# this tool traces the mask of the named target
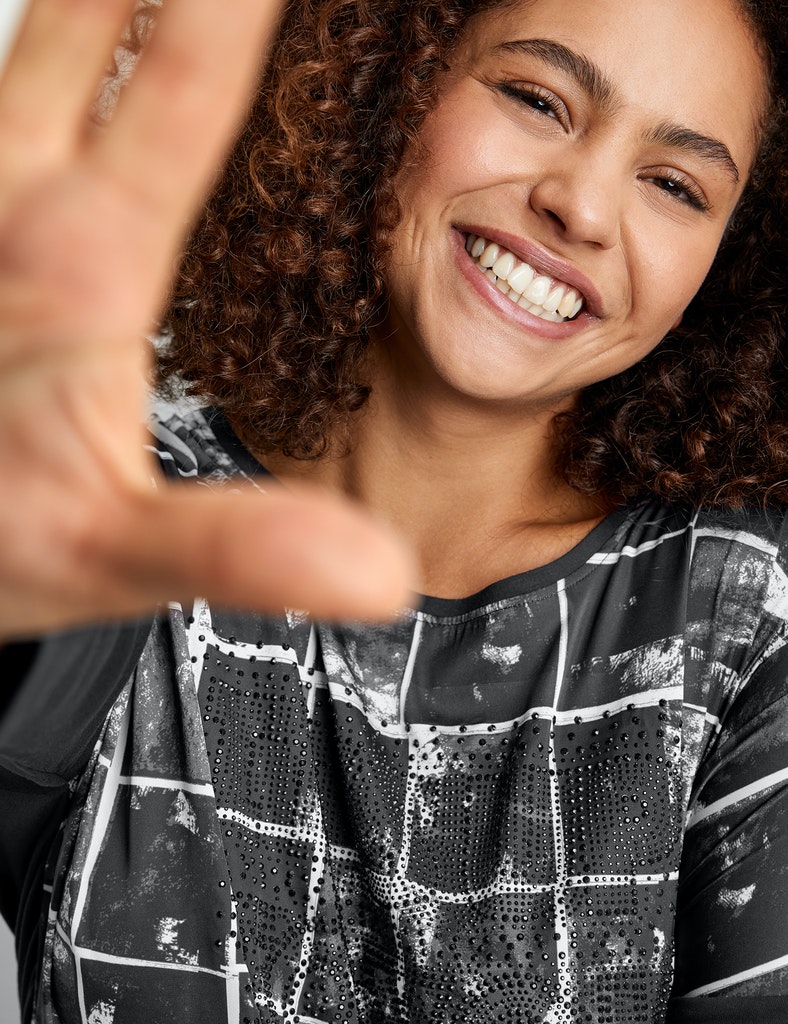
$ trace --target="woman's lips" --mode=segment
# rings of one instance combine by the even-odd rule
[[[454,228],[466,238],[471,235],[482,238],[489,244],[496,244],[501,249],[510,252],[517,261],[527,265],[533,270],[535,276],[548,278],[557,284],[567,285],[582,297],[585,310],[593,317],[599,319],[605,317],[604,304],[600,293],[595,285],[586,275],[571,264],[529,240],[504,231],[495,227],[473,224],[455,224]]]
[[[571,336],[588,326],[589,322],[594,318],[587,308],[587,297],[583,294],[583,304],[572,320],[544,315],[550,312],[539,306],[537,314],[504,293],[498,283],[494,283],[490,276],[478,264],[478,258],[473,258],[467,250],[466,245],[469,232],[465,232],[458,228],[454,231],[456,260],[460,271],[477,294],[509,319],[514,321],[532,333],[550,340],[558,340]],[[550,281],[571,292],[570,284],[551,275]],[[544,284],[539,284],[540,289],[544,291]]]
[[[512,252],[480,236],[469,234],[465,240],[465,248],[481,272],[511,301],[537,316],[550,322],[561,322],[575,318],[584,305],[584,297],[568,284],[546,275],[539,274],[531,265],[518,259]]]

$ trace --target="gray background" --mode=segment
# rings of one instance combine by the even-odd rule
[[[19,1024],[19,1014],[16,983],[16,971],[13,947],[13,936],[5,923],[0,918],[0,1024]],[[0,65],[3,60],[12,33],[20,12],[25,0],[0,0]]]
[[[19,1014],[16,983],[16,974],[13,944],[13,936],[1,918],[0,921],[0,1024],[19,1024]],[[4,5],[9,0],[0,0]]]

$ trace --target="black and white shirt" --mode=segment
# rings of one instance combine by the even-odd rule
[[[54,842],[45,896],[47,921],[35,1013],[37,1024],[149,1024],[179,1020],[234,1024],[406,1024],[661,1024],[665,1021],[788,1020],[780,995],[788,992],[788,535],[783,513],[681,511],[655,503],[617,511],[563,558],[461,600],[425,599],[419,608],[388,627],[317,624],[292,611],[277,618],[234,613],[198,601],[188,610],[175,606],[155,623],[131,677],[115,698],[88,763],[72,777],[69,817]],[[265,477],[218,413],[163,410],[153,420],[154,449],[169,473],[221,486],[241,476],[265,487]],[[23,754],[1,760],[0,766],[24,776]]]

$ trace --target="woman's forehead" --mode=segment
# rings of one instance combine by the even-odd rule
[[[503,64],[515,75],[524,53],[535,53],[535,47],[517,47],[518,41],[543,41],[543,54],[554,58],[545,62],[578,78],[578,70],[593,98],[622,113],[631,108],[658,120],[669,119],[715,137],[724,136],[728,145],[737,151],[739,166],[750,167],[766,100],[765,74],[753,34],[735,0],[573,0],[520,0],[497,5],[473,17],[457,57],[470,68]],[[561,68],[561,51],[567,56]]]

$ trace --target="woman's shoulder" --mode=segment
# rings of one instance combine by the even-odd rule
[[[156,457],[165,476],[171,479],[195,479],[209,485],[221,485],[240,478],[249,480],[265,476],[265,471],[244,447],[219,409],[201,404],[187,398],[175,399],[157,398],[151,405],[148,418],[149,449]]]
[[[757,589],[765,594],[765,599],[773,608],[778,601],[788,621],[788,509],[777,507],[728,510],[699,510],[693,517],[691,531],[693,576],[700,585],[713,580],[718,587],[726,583],[742,591]]]
[[[788,644],[788,512],[780,508],[732,510],[702,510],[694,516],[692,525],[690,574],[687,598],[687,637],[697,650],[704,650],[720,671],[735,671],[740,684]]]
[[[693,518],[693,528],[696,535],[726,540],[769,550],[775,552],[785,543],[788,530],[788,507],[773,506],[728,509],[702,508],[695,511]]]
[[[788,508],[779,507],[723,508],[676,506],[652,500],[630,509],[612,542],[612,546],[662,546],[667,541],[677,542],[691,557],[692,564],[697,568],[710,558],[715,561],[755,563],[785,565],[788,552]]]
[[[629,510],[605,545],[587,560],[596,571],[583,575],[584,585],[599,594],[600,602],[615,583],[618,593],[632,592],[637,604],[649,609],[649,614],[671,622],[702,660],[702,651],[721,665],[741,667],[767,655],[779,636],[788,638],[788,510],[777,508],[720,509],[679,507],[651,501]]]

